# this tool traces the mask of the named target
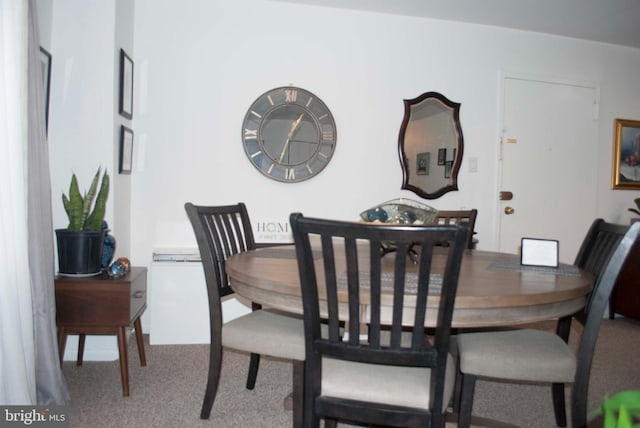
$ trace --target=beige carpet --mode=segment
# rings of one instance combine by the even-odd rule
[[[207,370],[208,345],[146,346],[147,367],[140,367],[134,339],[129,345],[130,397],[122,397],[118,362],[86,362],[79,368],[72,362],[65,362],[63,370],[70,388],[72,400],[69,416],[71,427],[216,427],[291,427],[292,412],[284,409],[284,400],[291,391],[291,365],[286,362],[263,358],[254,391],[247,391],[244,387],[249,356],[240,353],[225,352],[222,379],[210,420],[203,421],[199,417]],[[637,359],[640,354],[640,323],[622,318],[614,320],[604,320],[594,360],[589,397],[590,409],[598,408],[604,396],[625,389],[640,389],[640,366]],[[551,402],[550,388],[546,386],[500,384],[478,381],[473,415],[494,419],[525,428],[549,428],[555,426]],[[602,427],[601,421],[596,421],[589,426]]]

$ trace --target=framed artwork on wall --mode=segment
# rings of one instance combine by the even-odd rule
[[[133,76],[134,64],[132,60],[122,48],[120,51],[120,84],[119,107],[119,113],[124,117],[130,119],[132,118],[133,108]]]
[[[130,174],[132,170],[133,146],[133,139],[134,135],[133,131],[122,124],[120,135],[120,144],[119,167],[119,174]]]
[[[640,121],[620,119],[615,119],[614,135],[612,175],[612,189],[621,189],[640,190]]]
[[[439,148],[438,151],[437,165],[445,165],[447,149],[445,148]]]
[[[48,129],[49,102],[50,94],[51,69],[52,63],[52,57],[50,53],[44,49],[45,48],[40,47],[40,60],[41,74],[43,81],[44,106],[45,118],[46,129]]]
[[[425,152],[416,154],[416,175],[429,175],[430,163],[430,152]]]

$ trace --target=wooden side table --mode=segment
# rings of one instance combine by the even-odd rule
[[[85,335],[117,334],[123,396],[129,396],[128,367],[127,357],[126,328],[134,326],[141,365],[146,367],[146,360],[143,341],[143,335],[140,318],[146,308],[147,276],[147,269],[143,267],[132,267],[130,272],[120,279],[112,279],[105,273],[98,276],[82,278],[55,276],[56,318],[58,333],[59,357],[62,364],[68,334],[79,334],[77,366],[82,365]]]

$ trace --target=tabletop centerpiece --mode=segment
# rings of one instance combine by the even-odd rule
[[[372,207],[360,213],[361,220],[367,222],[391,224],[392,225],[412,225],[433,224],[436,218],[438,211],[434,208],[422,203],[406,198],[397,198],[382,203]],[[395,244],[392,242],[382,242],[382,256],[395,250]]]
[[[378,222],[390,224],[409,225],[432,224],[437,216],[438,211],[434,208],[422,203],[406,198],[398,198],[381,203],[364,211],[359,215],[363,221],[370,222]]]

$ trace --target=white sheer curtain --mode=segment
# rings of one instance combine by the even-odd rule
[[[0,0],[0,182],[3,189],[0,199],[0,314],[0,404],[36,404],[35,357],[31,292],[28,261],[27,198],[26,185],[27,169],[27,80],[28,12],[27,2],[22,0]]]
[[[0,0],[0,143],[0,182],[3,188],[0,200],[0,315],[0,404],[35,405],[68,404],[69,393],[59,366],[55,326],[54,264],[49,164],[44,114],[44,98],[39,60],[39,38],[35,0]]]

